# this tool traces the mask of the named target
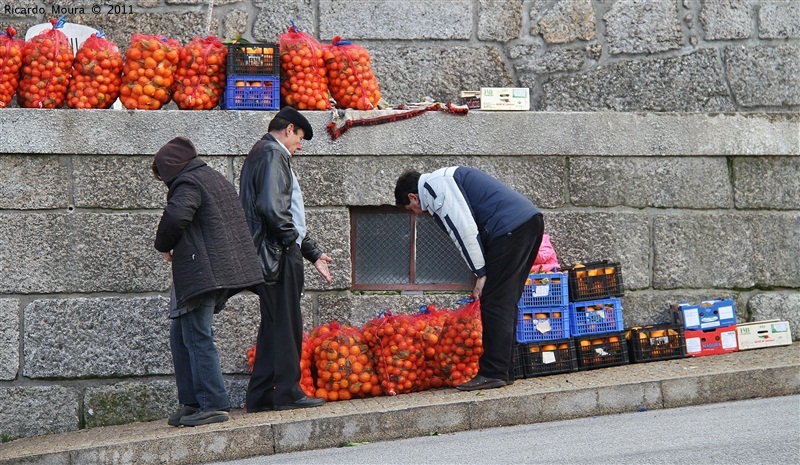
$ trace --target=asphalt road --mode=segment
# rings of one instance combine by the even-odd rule
[[[613,415],[511,427],[498,428],[318,450],[273,455],[243,460],[215,463],[221,465],[303,464],[599,464],[800,464],[800,396],[788,396]]]

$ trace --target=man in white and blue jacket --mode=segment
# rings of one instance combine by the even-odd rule
[[[482,171],[469,167],[453,166],[422,174],[414,170],[403,173],[398,180],[395,189],[396,204],[416,214],[428,213],[450,237],[477,278],[473,293],[475,299],[480,299],[484,351],[479,362],[479,372],[473,379],[456,387],[460,390],[490,389],[512,384],[514,379],[513,355],[518,314],[517,304],[542,240],[544,225],[541,212],[529,199]]]

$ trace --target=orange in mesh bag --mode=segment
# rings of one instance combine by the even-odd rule
[[[417,316],[424,324],[421,334],[425,358],[425,368],[426,372],[424,389],[433,388],[439,388],[445,385],[445,379],[438,361],[436,357],[436,349],[441,338],[444,324],[452,311],[442,308],[438,308],[433,304],[429,304],[420,308],[420,314]]]
[[[132,35],[130,47],[126,50],[123,71],[122,85],[120,91],[120,100],[127,109],[159,109],[171,100],[171,88],[179,58],[180,43],[173,39],[167,39],[162,36],[149,36],[137,33]]]
[[[214,36],[208,36],[204,38],[198,37],[180,49],[179,61],[173,86],[173,98],[179,109],[192,110],[209,110],[216,107],[225,90],[227,48]]]
[[[116,45],[111,41],[100,31],[86,39],[76,54],[73,67],[73,72],[67,95],[67,104],[70,108],[79,109],[106,109],[111,107],[118,97],[122,80],[121,75],[123,64],[122,54]]]
[[[348,109],[368,110],[377,108],[381,95],[377,80],[372,71],[370,56],[366,49],[349,41],[343,41],[337,35],[332,41],[331,46],[325,48],[324,55],[328,78],[330,92],[337,104],[337,108]]]
[[[381,395],[381,390],[368,346],[363,342],[361,332],[355,327],[340,324],[334,321],[330,325],[330,331],[325,334],[319,344],[314,350],[314,360],[317,371],[317,388],[314,396],[330,401],[345,400]]]
[[[322,45],[312,36],[298,29],[293,24],[287,32],[280,35],[279,39],[281,58],[281,95],[286,104],[300,110],[327,110],[332,108],[329,101],[327,78],[327,71],[323,57]]]
[[[362,330],[364,337],[372,352],[383,392],[390,396],[422,390],[429,386],[428,375],[426,370],[422,334],[426,324],[423,320],[413,315],[393,315],[391,311],[387,311],[365,324]]]
[[[450,314],[443,325],[442,334],[436,352],[437,359],[448,386],[455,387],[462,383],[470,380],[477,374],[479,366],[478,361],[483,352],[482,339],[482,325],[480,315],[480,304],[478,300],[472,300]]]
[[[67,92],[74,55],[67,36],[59,30],[65,24],[65,17],[58,20],[50,19],[53,29],[42,32],[26,42],[22,52],[22,74],[18,89],[18,104],[25,108],[61,108]]]
[[[22,39],[15,38],[16,30],[12,27],[8,27],[5,33],[0,33],[0,108],[7,107],[11,102],[19,84],[19,72],[22,61],[22,53],[25,43]]]

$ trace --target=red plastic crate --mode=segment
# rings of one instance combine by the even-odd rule
[[[723,354],[738,351],[737,329],[735,324],[728,326],[704,330],[685,330],[685,337],[687,353],[690,356],[703,356]]]

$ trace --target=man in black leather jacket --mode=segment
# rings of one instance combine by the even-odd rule
[[[300,301],[304,285],[304,269],[302,259],[308,259],[326,282],[332,282],[327,264],[332,261],[307,234],[302,194],[290,164],[291,157],[302,148],[302,139],[309,140],[313,137],[312,128],[307,119],[291,107],[283,107],[270,123],[267,134],[253,146],[246,158],[242,169],[239,195],[261,263],[266,285],[256,288],[260,298],[261,320],[256,349],[255,362],[246,397],[246,408],[249,413],[270,410],[282,410],[320,406],[325,400],[306,396],[299,385],[303,326]]]

